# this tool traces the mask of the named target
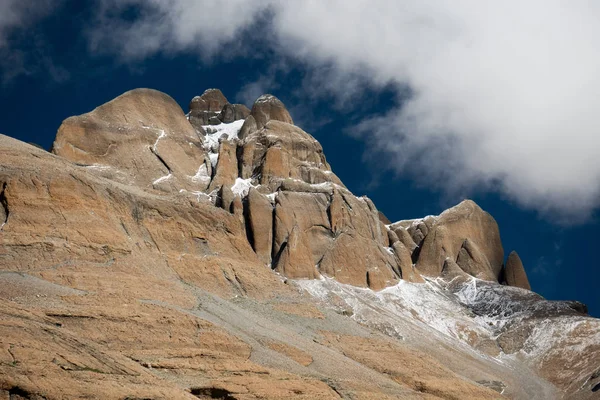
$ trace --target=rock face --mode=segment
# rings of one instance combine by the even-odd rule
[[[124,184],[131,184],[144,189],[151,188],[169,192],[179,188],[194,191],[206,189],[210,181],[211,167],[202,146],[202,140],[186,119],[181,109],[173,99],[166,95],[157,91],[148,89],[137,89],[126,93],[86,114],[66,119],[59,128],[52,152],[57,155],[94,171],[100,175]]]
[[[506,283],[511,286],[519,287],[524,289],[531,290],[531,286],[530,285],[525,271],[521,260],[516,251],[514,251],[509,254],[506,265],[505,271],[505,275]]]
[[[293,121],[289,113],[283,103],[273,95],[265,94],[257,99],[254,104],[250,113],[253,117],[256,123],[258,128],[264,127],[268,121],[279,121],[293,125]]]
[[[201,134],[205,134],[203,126],[208,125],[218,125],[222,123],[231,123],[237,120],[243,120],[250,114],[250,110],[243,104],[230,104],[227,99],[219,89],[207,89],[201,96],[197,96],[193,98],[189,105],[189,112],[188,117],[189,121]]]
[[[447,210],[437,217],[430,216],[420,220],[399,221],[389,226],[407,248],[412,249],[412,257],[416,264],[416,269],[424,275],[432,277],[441,276],[447,258],[451,259],[467,274],[480,279],[497,282],[502,272],[503,267],[504,253],[497,224],[493,218],[472,201],[466,200],[458,205]]]
[[[153,90],[137,88],[83,115],[69,118],[59,127],[52,154],[0,134],[0,318],[8,323],[0,325],[0,397],[15,398],[277,398],[498,398],[492,388],[514,398],[590,397],[600,378],[594,369],[600,361],[600,323],[582,314],[585,309],[581,304],[548,302],[530,291],[525,269],[515,251],[506,262],[496,221],[469,199],[437,216],[390,223],[370,199],[353,195],[332,171],[317,140],[295,125],[283,103],[271,95],[261,96],[251,108],[229,103],[221,91],[212,88],[192,100],[187,118],[171,97]],[[565,334],[542,349],[536,341],[549,320]],[[494,361],[503,354],[512,354],[511,360]],[[559,365],[569,365],[569,373],[560,372]],[[307,292],[323,301],[316,304]]]

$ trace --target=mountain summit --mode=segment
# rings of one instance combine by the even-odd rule
[[[134,89],[86,114],[66,119],[58,130],[51,154],[0,134],[0,311],[3,323],[0,328],[0,396],[12,399],[100,398],[105,399],[215,398],[228,399],[349,399],[390,398],[495,399],[503,396],[518,399],[592,399],[600,389],[600,321],[586,315],[585,305],[575,302],[550,302],[531,291],[525,268],[515,251],[506,258],[495,219],[468,199],[436,216],[390,223],[369,198],[354,196],[333,172],[318,141],[295,124],[284,104],[273,95],[263,95],[250,107],[230,103],[219,89],[209,89],[191,100],[187,115],[170,96],[150,89]]]

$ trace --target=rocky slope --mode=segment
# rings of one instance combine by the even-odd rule
[[[575,302],[548,302],[531,291],[523,265],[515,251],[505,258],[496,221],[473,202],[467,200],[435,217],[389,223],[369,198],[354,196],[332,171],[317,140],[295,125],[285,106],[272,95],[261,96],[250,109],[230,102],[215,88],[192,100],[187,116],[170,96],[147,88],[127,92],[87,114],[66,119],[59,129],[51,154],[0,134],[0,398],[102,398],[113,399],[206,398],[241,399],[268,398],[444,398],[593,399],[600,391],[600,322],[586,315],[584,306]]]

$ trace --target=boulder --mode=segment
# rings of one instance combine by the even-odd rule
[[[220,112],[217,117],[220,122],[225,123],[231,123],[235,121],[235,112],[234,107],[232,104],[226,103],[228,104],[225,104]]]
[[[256,122],[257,126],[259,129],[265,126],[270,120],[285,122],[283,123],[293,124],[293,121],[284,104],[274,96],[269,94],[266,94],[259,97],[252,106],[251,113]]]
[[[507,261],[504,273],[505,278],[508,285],[528,290],[532,290],[526,273],[521,260],[517,252],[513,251],[509,255]]]
[[[237,120],[245,119],[249,116],[251,111],[246,105],[242,104],[233,104],[234,114],[234,121]]]
[[[257,131],[258,129],[256,122],[256,121],[252,115],[249,115],[245,120],[240,131],[238,135],[239,138],[243,140],[244,139],[251,134]]]
[[[204,111],[213,112],[217,113],[221,111],[226,104],[228,104],[228,100],[219,89],[213,89],[207,89],[201,96],[197,96],[192,99],[189,106],[190,111]]]

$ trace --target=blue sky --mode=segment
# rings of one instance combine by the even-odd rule
[[[593,315],[600,316],[600,299],[595,290],[600,276],[595,250],[600,238],[598,214],[600,180],[598,99],[599,80],[595,78],[600,50],[594,32],[599,10],[557,8],[552,1],[517,7],[515,3],[490,12],[452,2],[353,2],[354,7],[342,7],[339,1],[324,2],[230,1],[149,0],[45,1],[38,2],[5,0],[0,7],[0,133],[49,148],[61,121],[69,116],[84,113],[130,89],[147,86],[170,94],[185,110],[192,97],[212,87],[220,88],[231,101],[248,103],[266,91],[285,101],[296,123],[319,140],[334,171],[355,195],[367,194],[392,221],[437,214],[468,196],[497,219],[506,251],[519,251],[534,290],[550,299],[573,299],[587,303]]]

